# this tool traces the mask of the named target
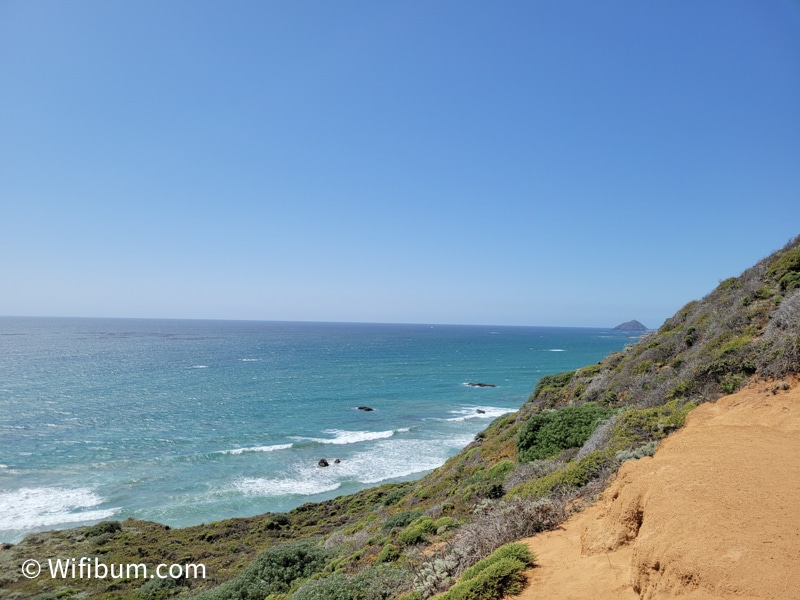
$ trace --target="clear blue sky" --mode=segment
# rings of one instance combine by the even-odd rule
[[[154,0],[88,1],[1,0],[0,5],[0,315],[34,315],[612,326],[633,317],[655,328],[687,301],[699,297],[800,234],[800,3],[795,0],[575,1],[251,1]]]

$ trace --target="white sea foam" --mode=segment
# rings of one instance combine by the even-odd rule
[[[252,447],[238,448],[236,449],[219,451],[218,453],[223,454],[237,455],[249,452],[270,452],[278,450],[290,449],[294,444],[280,444],[265,446]]]
[[[291,438],[300,441],[308,441],[323,444],[344,445],[389,438],[399,432],[404,432],[410,430],[407,428],[403,429],[376,432],[362,431],[349,431],[330,429],[332,430],[324,430],[323,433],[332,435],[335,437],[327,438],[295,437]]]
[[[118,508],[86,510],[101,505],[104,499],[88,488],[69,489],[54,487],[45,488],[23,488],[8,492],[0,492],[0,530],[23,530],[104,519],[113,516]]]
[[[567,350],[563,349],[556,348],[554,349],[549,349],[546,351],[553,352],[564,352]]]
[[[208,368],[208,365],[194,365],[188,368],[197,369],[204,369]]]
[[[449,411],[449,413],[457,416],[445,418],[438,418],[434,417],[428,418],[425,420],[458,422],[462,422],[471,419],[494,419],[508,413],[515,412],[515,409],[485,406],[464,406],[459,409]]]
[[[360,453],[336,466],[340,468],[349,478],[364,484],[374,484],[391,479],[406,477],[432,470],[442,465],[450,455],[452,450],[463,448],[474,439],[474,435],[461,435],[448,439],[426,440],[389,440],[379,443],[376,448]]]
[[[233,488],[247,495],[254,496],[313,495],[333,491],[340,487],[341,483],[325,478],[290,478],[246,478],[235,481]]]
[[[469,444],[475,436],[462,434],[446,439],[422,440],[384,439],[367,449],[345,458],[338,465],[329,457],[329,466],[322,468],[313,463],[297,466],[291,473],[281,477],[247,478],[238,479],[232,483],[231,489],[249,496],[261,496],[270,497],[290,495],[310,496],[338,490],[344,483],[356,483],[370,485],[384,481],[423,473],[441,466],[452,452]]]
[[[254,358],[242,358],[244,359],[239,359],[243,362],[257,362],[261,360],[262,359]]]

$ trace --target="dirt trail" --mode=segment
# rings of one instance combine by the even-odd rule
[[[523,600],[609,600],[681,598],[687,600],[759,599],[800,600],[800,382],[793,382],[789,390],[774,389],[777,384],[761,382],[712,404],[704,404],[688,415],[686,427],[663,441],[654,457],[625,463],[601,500],[566,522],[563,528],[525,540],[538,555],[539,566],[528,572],[529,585],[519,598]]]

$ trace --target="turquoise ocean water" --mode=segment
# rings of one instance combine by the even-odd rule
[[[520,327],[92,319],[0,318],[0,541],[17,541],[30,532],[133,517],[180,526],[291,508],[385,482],[419,477],[459,451],[495,418],[520,407],[541,375],[586,366],[633,341],[618,331],[602,329]],[[497,387],[470,387],[469,382],[490,383]],[[319,458],[329,459],[331,467],[318,468]],[[374,408],[369,412],[357,410],[362,404]]]

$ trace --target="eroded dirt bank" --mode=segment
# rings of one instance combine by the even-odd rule
[[[683,429],[663,441],[654,457],[626,463],[600,501],[567,521],[562,529],[526,540],[539,557],[539,566],[528,573],[530,584],[520,597],[527,600],[607,599],[611,600],[681,598],[688,600],[757,599],[800,599],[800,385],[796,381],[785,391],[775,383],[756,383],[738,393],[704,405],[691,412]]]

